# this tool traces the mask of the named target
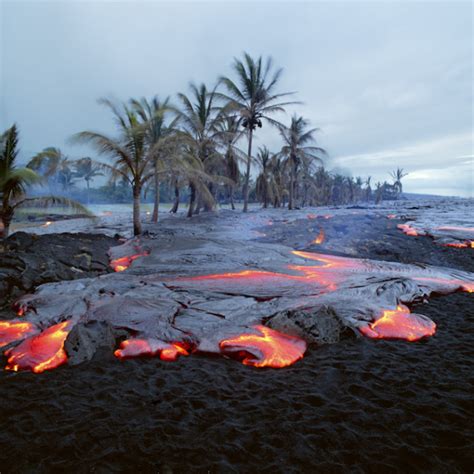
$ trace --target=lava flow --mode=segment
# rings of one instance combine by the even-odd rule
[[[399,224],[398,223],[397,228],[403,231],[403,233],[404,233],[409,236],[417,236],[419,235],[417,231],[409,225],[407,224]]]
[[[9,320],[11,321],[0,321],[0,348],[4,347],[12,342],[20,340],[38,333],[39,329],[32,323],[24,321]]]
[[[319,245],[323,243],[325,239],[325,234],[323,229],[321,229],[318,235],[312,242],[312,244],[316,244]]]
[[[177,342],[167,343],[153,338],[143,339],[134,338],[122,341],[119,348],[113,353],[116,357],[122,360],[142,356],[154,357],[153,356],[159,355],[161,360],[170,361],[174,361],[181,355],[185,356],[189,355],[188,349],[183,343]]]
[[[43,227],[47,227],[51,225],[52,223],[52,221],[48,221],[46,222],[41,226]]]
[[[130,266],[133,261],[140,257],[149,255],[149,253],[147,252],[144,252],[140,253],[111,260],[110,265],[113,269],[116,272],[120,272],[125,270]]]
[[[30,337],[17,346],[5,352],[8,359],[5,369],[14,371],[25,370],[30,370],[36,373],[40,373],[46,370],[53,369],[67,362],[67,355],[64,349],[64,343],[73,325],[73,321],[71,320],[53,325],[41,333]]]
[[[458,248],[474,248],[474,241],[464,241],[466,242],[448,243],[444,244],[444,246]]]
[[[380,318],[366,326],[360,328],[361,333],[367,337],[378,339],[403,339],[412,342],[434,335],[436,331],[436,324],[427,318],[415,314],[411,314],[409,309],[405,306],[399,305],[396,310],[385,310]]]
[[[289,336],[261,325],[257,325],[253,327],[260,334],[243,334],[220,342],[219,346],[223,354],[239,360],[245,365],[257,367],[263,367],[282,368],[291,365],[303,357],[307,346],[305,341],[299,338],[293,336]]]

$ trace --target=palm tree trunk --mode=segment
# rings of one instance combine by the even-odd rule
[[[87,190],[87,203],[89,206],[90,200],[90,187],[89,180],[86,180]]]
[[[231,209],[234,210],[235,210],[234,199],[234,190],[233,186],[229,186],[229,191],[230,199]]]
[[[243,193],[244,195],[244,203],[243,212],[248,212],[249,185],[250,175],[251,161],[252,141],[253,135],[253,131],[251,127],[249,128],[248,149],[248,153],[246,171]]]
[[[289,192],[288,209],[291,210],[293,209],[294,205],[294,168],[293,161],[292,159],[290,170],[290,175]]]
[[[159,222],[158,221],[159,210],[160,194],[160,185],[158,175],[156,168],[155,167],[154,184],[155,189],[154,200],[154,206],[151,221],[155,223]]]
[[[9,235],[10,224],[13,217],[13,212],[14,212],[12,208],[8,207],[7,208],[3,207],[2,211],[0,213],[0,239],[6,239]]]
[[[139,185],[134,184],[133,187],[133,226],[134,236],[140,235],[142,233],[142,229],[140,217],[140,198],[141,190]]]
[[[178,209],[179,205],[180,194],[178,185],[176,180],[174,190],[175,198],[173,206],[171,210],[170,209],[170,213],[176,213]]]
[[[190,189],[190,197],[188,210],[187,217],[192,217],[194,209],[195,199],[196,201],[196,188],[193,183],[190,183],[189,187]]]

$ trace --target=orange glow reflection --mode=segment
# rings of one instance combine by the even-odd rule
[[[136,357],[145,356],[151,357],[159,355],[160,359],[166,361],[174,361],[181,355],[185,356],[189,355],[188,348],[184,343],[178,342],[167,343],[156,339],[141,339],[135,338],[122,341],[120,348],[115,351],[114,354],[119,359],[123,360]]]
[[[69,320],[52,326],[37,335],[30,337],[14,348],[4,352],[8,358],[7,362],[6,369],[15,371],[24,370],[30,370],[36,373],[40,373],[46,370],[53,369],[67,362],[67,355],[64,349],[64,343],[73,325],[73,321]]]
[[[282,368],[291,365],[303,357],[307,346],[305,341],[299,338],[293,336],[289,336],[261,325],[257,325],[253,327],[260,334],[244,334],[221,341],[219,346],[223,354],[236,358],[246,365],[257,367],[263,367]]]
[[[15,341],[20,340],[38,333],[39,329],[32,323],[24,321],[19,321],[11,320],[9,321],[0,321],[0,348],[1,348]]]
[[[411,236],[417,236],[419,235],[417,231],[409,225],[407,224],[399,224],[398,223],[397,228],[403,231],[406,235]]]
[[[111,259],[110,265],[115,272],[120,272],[125,270],[130,266],[133,261],[140,257],[149,255],[149,252],[144,252],[129,256],[127,256],[123,257],[112,260]]]
[[[379,339],[403,339],[412,342],[434,335],[436,331],[436,324],[427,318],[422,318],[416,315],[412,315],[407,307],[399,305],[396,310],[387,310],[383,311],[382,316],[374,322],[366,326],[360,328],[361,333],[367,337]]]
[[[325,239],[325,234],[323,229],[321,229],[318,235],[312,242],[314,244],[315,244],[319,245],[323,243]]]

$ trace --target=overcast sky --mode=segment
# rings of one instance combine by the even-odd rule
[[[474,181],[472,122],[473,118],[472,65],[472,2],[306,2],[286,1],[216,2],[106,1],[1,1],[0,125],[3,130],[16,121],[21,129],[22,157],[27,158],[47,146],[58,146],[73,157],[79,157],[85,151],[66,142],[73,133],[87,129],[112,132],[113,126],[107,111],[97,104],[96,99],[103,96],[113,96],[124,100],[130,97],[172,96],[179,91],[186,91],[190,80],[213,85],[220,74],[231,75],[231,60],[245,50],[254,55],[271,55],[284,72],[280,86],[280,91],[297,91],[296,98],[305,103],[289,111],[286,121],[294,110],[310,119],[312,125],[322,128],[317,141],[330,152],[326,167],[357,176],[371,175],[374,181],[389,179],[388,172],[398,166],[410,172],[404,181],[406,191],[452,195],[472,196]],[[266,143],[273,152],[282,147],[277,132],[266,126],[258,132],[258,144]]]

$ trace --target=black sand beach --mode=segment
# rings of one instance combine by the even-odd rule
[[[438,324],[435,337],[416,343],[349,338],[332,345],[309,348],[303,360],[283,370],[254,369],[226,359],[192,356],[168,363],[155,359],[141,359],[119,362],[111,353],[102,351],[91,361],[76,367],[67,366],[42,374],[0,372],[0,469],[1,473],[22,472],[349,472],[472,472],[474,461],[472,442],[474,437],[473,416],[474,312],[471,295],[459,293],[432,299],[419,310]],[[411,238],[387,225],[387,220],[377,219],[370,229],[384,245],[383,259],[430,263],[431,258],[455,268],[473,271],[472,251],[439,247],[426,238]],[[382,259],[379,245],[358,238],[353,242],[359,256]],[[289,245],[290,234],[285,223],[274,223],[266,237],[283,232],[278,240]]]

